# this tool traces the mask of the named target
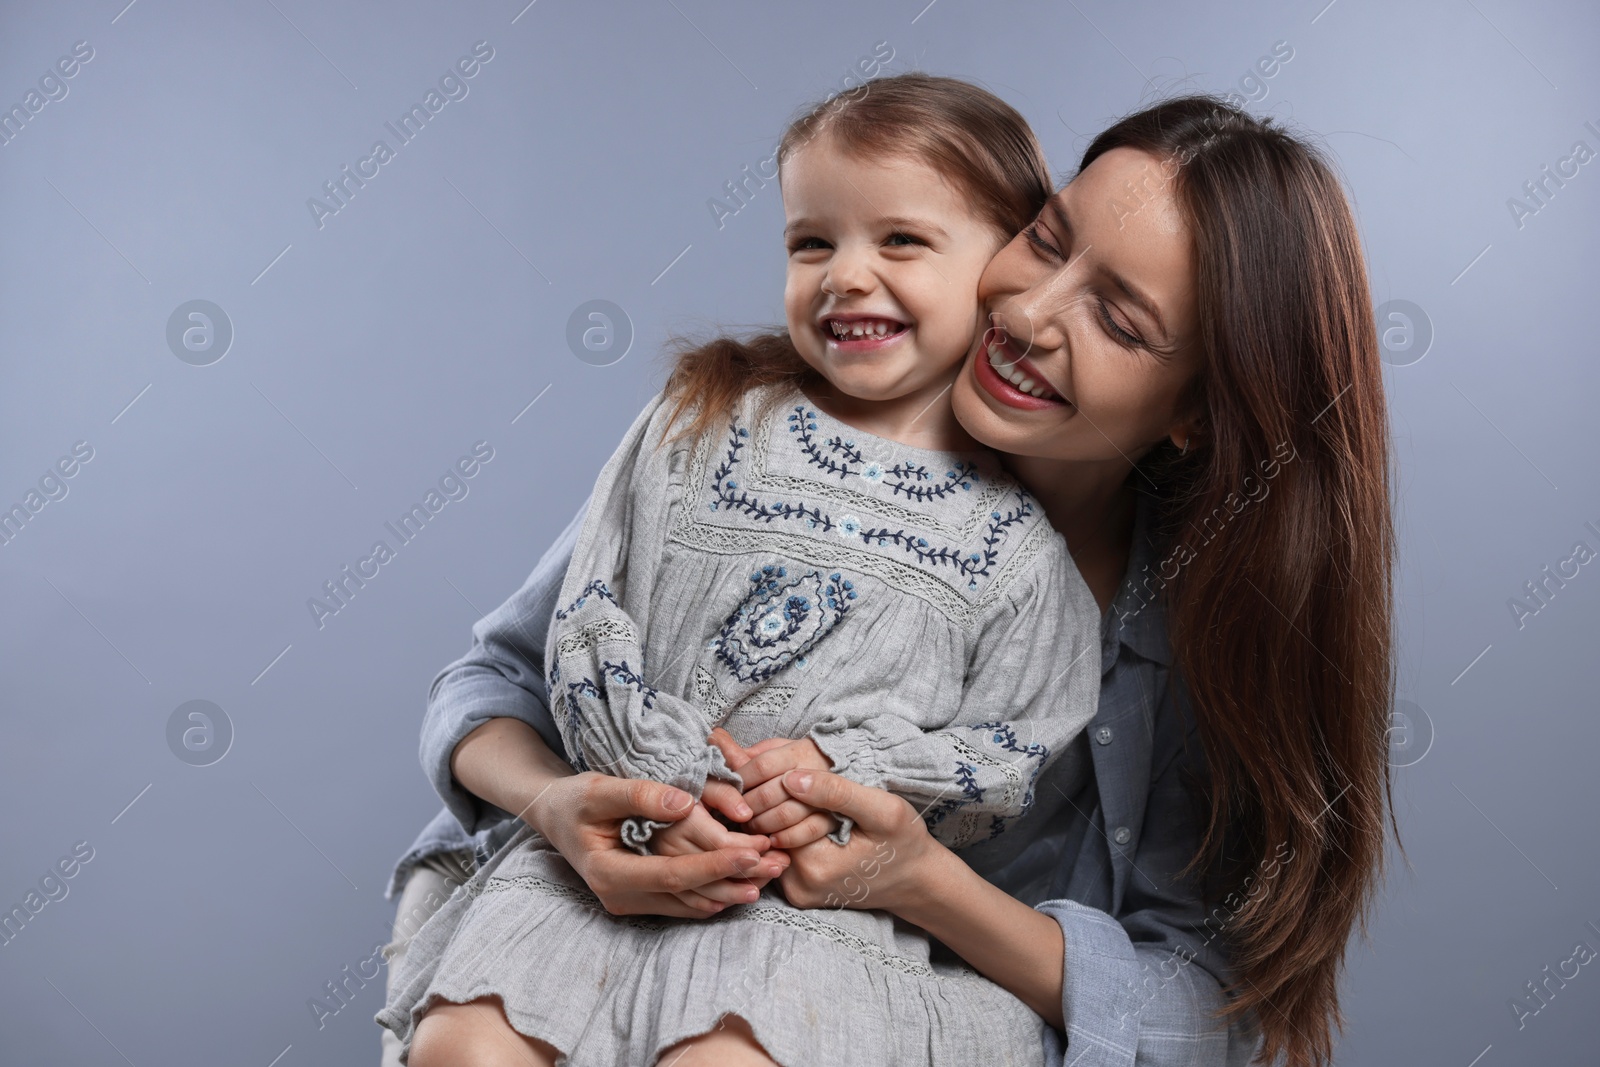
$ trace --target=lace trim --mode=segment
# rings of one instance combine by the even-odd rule
[[[803,912],[758,905],[743,905],[695,922],[716,923],[751,921],[798,931],[825,939],[879,965],[911,977],[935,979],[939,976],[930,966],[917,960],[891,952],[847,930]],[[611,916],[591,892],[533,875],[488,878],[480,893],[523,890],[556,897],[606,915],[614,921],[638,929],[656,931],[667,928],[668,922],[633,916]]]
[[[658,931],[666,928],[667,923],[658,919],[636,916],[615,916],[610,914],[592,893],[534,875],[516,875],[512,876],[495,876],[488,879],[477,895],[515,890],[528,890],[563,899],[607,916],[617,923],[641,930]]]
[[[585,624],[579,629],[562,636],[557,643],[558,659],[568,657],[585,649],[598,647],[601,643],[610,641],[637,642],[639,637],[637,629],[629,620],[612,617],[605,617]]]
[[[932,979],[937,977],[933,969],[922,962],[891,952],[846,930],[804,912],[754,905],[747,905],[715,917],[709,921],[753,921],[793,929],[824,938],[875,963],[909,976]]]
[[[712,727],[723,725],[733,714],[778,714],[786,709],[798,691],[798,687],[770,684],[763,685],[735,703],[723,693],[712,673],[702,666],[696,666],[692,682],[692,701],[706,716]]]

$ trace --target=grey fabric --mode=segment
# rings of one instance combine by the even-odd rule
[[[554,720],[578,765],[627,777],[649,777],[698,795],[709,775],[740,782],[705,736],[720,724],[744,744],[767,737],[812,738],[842,775],[904,795],[921,809],[935,837],[954,846],[998,837],[1031,807],[1037,776],[1089,721],[1099,699],[1097,609],[1063,542],[1032,497],[987,453],[939,453],[880,439],[827,417],[794,390],[746,394],[721,430],[698,439],[676,437],[668,403],[658,396],[641,414],[599,476],[545,643]],[[713,921],[639,923],[606,915],[549,842],[531,832],[515,839],[468,888],[475,900],[445,907],[418,935],[380,1020],[404,1039],[431,1003],[495,994],[518,1029],[558,1047],[576,1064],[651,1062],[661,1050],[735,1012],[781,1063],[1042,1064],[1044,1024],[1024,1003],[961,965],[933,968],[929,940],[880,911],[794,909],[771,887],[760,903],[728,909]],[[752,999],[751,966],[771,967]]]
[[[1037,774],[1093,717],[1098,699],[1098,610],[1061,537],[1048,524],[1038,503],[987,453],[934,452],[875,437],[822,414],[796,389],[747,393],[724,428],[697,440],[678,436],[663,397],[648,404],[601,473],[546,642],[554,719],[575,766],[671,784],[698,797],[709,776],[740,783],[706,735],[722,725],[743,745],[768,737],[810,738],[848,779],[894,791],[921,809],[936,837],[953,848],[1000,834],[1032,805]]]
[[[928,938],[880,913],[845,909],[796,910],[770,885],[754,904],[732,907],[707,920],[611,916],[562,857],[526,826],[416,934],[392,982],[388,1001],[376,1018],[408,1048],[416,1024],[433,1004],[497,996],[514,1028],[560,1049],[570,1067],[651,1064],[682,1039],[714,1029],[726,1013],[740,1016],[774,1060],[789,1067],[818,1064],[882,1067],[1043,1067],[1049,1026],[1014,996],[957,961],[933,961]]]
[[[1174,672],[1161,602],[1145,603],[1138,590],[1146,572],[1162,558],[1150,528],[1151,504],[1141,499],[1125,579],[1101,622],[1101,692],[1096,716],[1074,746],[1093,766],[1064,758],[1045,771],[1025,820],[987,847],[1020,847],[989,880],[1060,921],[1065,937],[1063,1008],[1071,1047],[1052,1029],[1052,1067],[1245,1065],[1259,1043],[1246,1023],[1221,1030],[1211,1017],[1225,1003],[1220,984],[1229,980],[1227,942],[1193,884],[1177,878],[1198,845],[1197,814],[1182,782],[1186,774],[1203,774],[1204,761],[1181,680]],[[549,741],[556,733],[545,703],[542,669],[501,674],[501,664],[542,661],[545,631],[583,509],[550,549],[522,589],[475,628],[473,649],[435,681],[422,743],[423,765],[459,821],[435,819],[406,855],[475,845],[482,856],[510,837],[521,823],[504,818],[460,788],[449,775],[450,756],[457,742],[496,713],[522,718]],[[1129,830],[1125,845],[1112,840],[1119,827]]]

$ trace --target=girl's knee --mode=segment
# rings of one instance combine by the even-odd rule
[[[657,1067],[779,1067],[761,1046],[748,1023],[741,1016],[730,1014],[722,1017],[715,1028],[708,1032],[685,1040],[665,1051],[657,1061]]]
[[[547,1043],[525,1036],[510,1026],[498,997],[486,997],[463,1004],[443,1002],[430,1009],[418,1024],[408,1058],[409,1067],[554,1067],[557,1051]]]

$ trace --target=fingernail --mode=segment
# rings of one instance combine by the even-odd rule
[[[665,795],[663,805],[668,812],[675,813],[686,810],[693,802],[693,798],[687,793],[671,788]]]
[[[735,863],[737,868],[742,871],[747,871],[759,865],[760,861],[759,855],[752,853],[740,854],[735,859]]]
[[[754,811],[747,805],[741,804],[735,807],[736,817],[742,820],[746,820],[752,817]]]
[[[814,777],[811,771],[798,771],[789,775],[786,780],[787,784],[793,787],[795,791],[803,793],[808,792],[813,784]]]

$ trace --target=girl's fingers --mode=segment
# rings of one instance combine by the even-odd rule
[[[784,785],[784,779],[780,777],[768,781],[748,791],[743,797],[753,816],[757,815],[791,799],[791,795]]]
[[[735,822],[745,822],[755,813],[746,799],[733,784],[718,780],[707,781],[702,797],[703,803],[709,808],[719,812]]]
[[[751,759],[751,754],[737,743],[730,733],[721,727],[716,727],[709,736],[708,741],[720,750],[730,768],[736,771]]]
[[[784,849],[798,848],[816,841],[834,831],[836,824],[835,817],[826,812],[815,812],[789,828],[773,834],[772,839],[775,846]]]
[[[753,758],[791,743],[791,739],[781,738],[769,738],[758,742],[744,750],[749,756]]]
[[[816,813],[817,809],[798,801],[787,799],[777,805],[755,816],[748,824],[751,830],[770,836],[798,824],[810,815]]]

